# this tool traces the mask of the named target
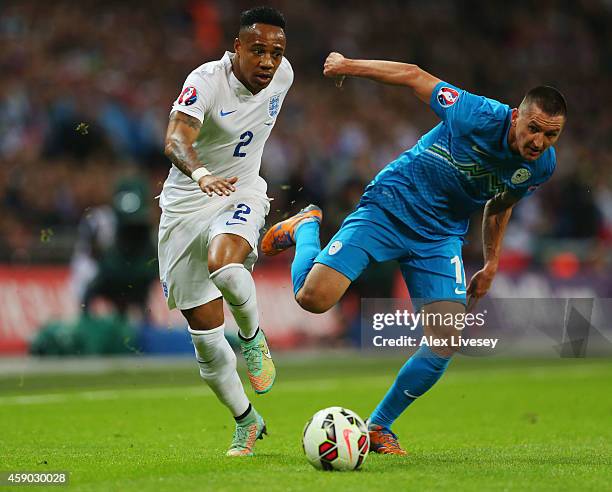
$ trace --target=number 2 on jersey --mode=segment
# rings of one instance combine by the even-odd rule
[[[233,155],[235,157],[245,157],[247,152],[241,152],[241,148],[248,146],[251,142],[254,135],[251,131],[247,131],[240,135],[240,141],[235,148]]]
[[[236,205],[236,210],[234,213],[232,218],[238,220],[246,222],[247,220],[246,218],[241,216],[242,215],[247,215],[251,212],[251,208],[247,205],[243,203]]]

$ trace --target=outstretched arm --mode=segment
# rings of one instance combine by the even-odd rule
[[[474,300],[481,298],[488,292],[498,268],[499,258],[505,230],[511,215],[513,206],[521,199],[512,195],[507,191],[497,195],[492,199],[487,202],[484,211],[482,226],[484,263],[484,267],[473,276],[468,286],[467,291],[468,296]]]
[[[417,97],[422,101],[429,104],[433,90],[440,80],[420,68],[416,65],[391,61],[371,60],[358,60],[346,58],[339,53],[333,52],[327,58],[324,65],[324,76],[332,78],[341,79],[347,76],[367,78],[377,82],[393,85],[407,86],[412,89]]]
[[[227,179],[215,176],[208,172],[194,150],[193,145],[201,129],[201,122],[196,118],[175,110],[171,115],[167,131],[165,143],[165,154],[180,171],[197,182],[203,192],[210,196],[214,193],[220,196],[229,194],[235,190],[234,184],[239,180],[235,176]]]

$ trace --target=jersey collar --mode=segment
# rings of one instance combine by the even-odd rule
[[[511,119],[512,111],[509,107],[504,127],[504,130],[502,140],[502,147],[506,156],[515,156],[509,147],[508,140],[509,133],[511,125]]]
[[[508,138],[511,126],[512,109],[508,108],[508,112],[504,126],[504,129],[502,141],[503,150],[506,157],[515,163],[523,163],[524,161],[521,155],[513,152],[510,148],[508,142]]]
[[[232,91],[238,98],[242,99],[246,99],[255,98],[265,91],[265,89],[261,91],[257,94],[253,95],[247,87],[246,88],[242,82],[240,82],[234,74],[232,68],[232,60],[235,54],[228,51],[226,51],[222,59],[229,73],[229,84]]]

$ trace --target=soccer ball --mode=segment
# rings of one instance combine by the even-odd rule
[[[368,454],[370,444],[368,430],[362,419],[355,413],[350,410],[340,407],[330,407],[319,411],[306,423],[303,434],[303,448],[308,460],[315,468],[325,470],[354,470],[359,468],[365,460]]]

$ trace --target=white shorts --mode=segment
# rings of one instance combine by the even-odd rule
[[[220,197],[210,205],[195,212],[170,216],[163,212],[160,221],[158,250],[160,275],[163,291],[170,309],[177,308],[183,310],[200,306],[220,297],[221,293],[211,280],[207,264],[209,244],[216,235],[227,233],[237,235],[246,239],[253,249],[243,264],[251,271],[257,258],[257,245],[260,231],[265,223],[265,218],[270,208],[267,196],[257,193],[237,193],[227,197]]]

